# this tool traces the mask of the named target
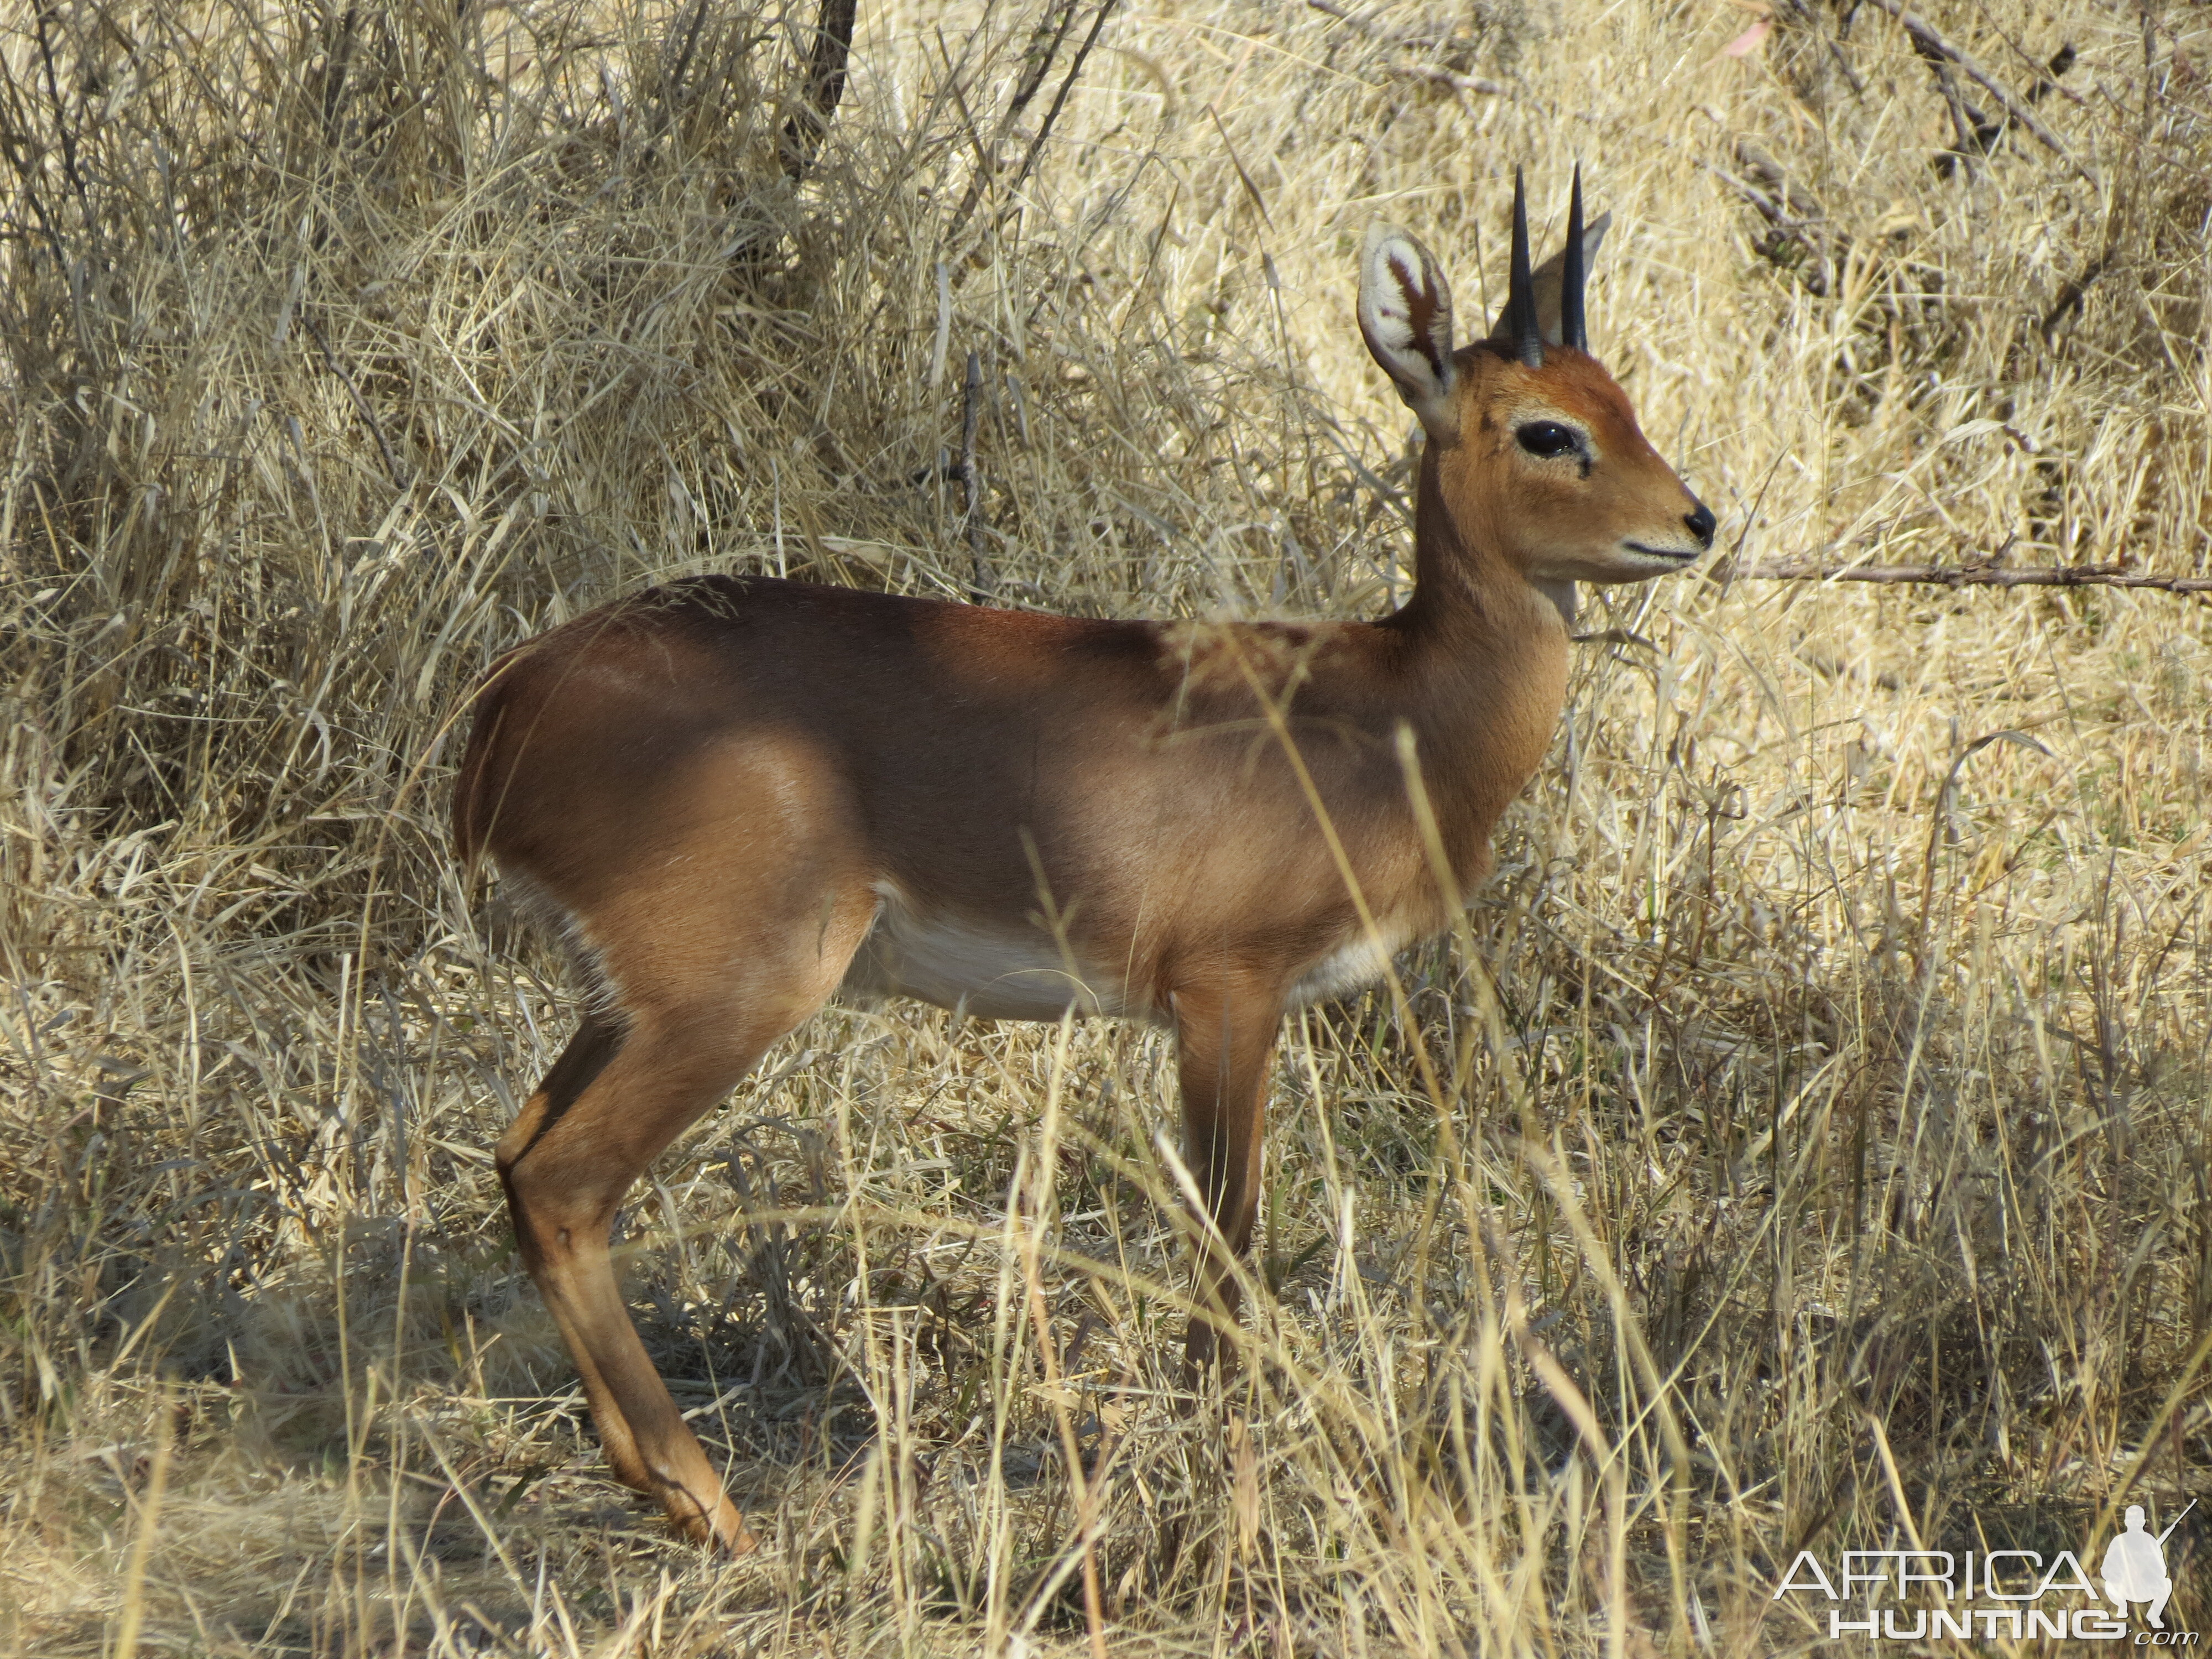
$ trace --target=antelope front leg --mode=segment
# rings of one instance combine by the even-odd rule
[[[1207,1213],[1199,1218],[1197,1307],[1186,1334],[1186,1359],[1194,1370],[1212,1362],[1218,1352],[1219,1330],[1233,1324],[1242,1299],[1237,1266],[1251,1237],[1260,1186],[1265,1087],[1282,1010],[1281,994],[1272,986],[1231,982],[1185,988],[1174,994],[1187,1163],[1200,1188]]]

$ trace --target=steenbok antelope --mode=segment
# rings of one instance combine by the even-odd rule
[[[1364,240],[1357,315],[1368,347],[1426,431],[1416,492],[1414,590],[1404,607],[1376,623],[1172,623],[1081,620],[739,575],[689,579],[616,603],[551,631],[503,659],[480,691],[454,801],[462,855],[488,854],[568,941],[586,993],[580,1028],[496,1148],[522,1256],[574,1355],[613,1472],[659,1500],[685,1534],[740,1551],[753,1541],[633,1329],[609,1261],[610,1222],[633,1180],[782,1036],[839,993],[906,995],[989,1018],[1057,1020],[1070,1009],[1169,1023],[1177,1034],[1187,1164],[1205,1202],[1190,1357],[1202,1364],[1239,1301],[1236,1265],[1255,1222],[1266,1078],[1284,1012],[1376,981],[1399,949],[1438,931],[1489,866],[1492,828],[1544,757],[1565,697],[1574,583],[1640,581],[1684,567],[1711,544],[1715,520],[1644,438],[1624,393],[1585,346],[1583,282],[1603,222],[1585,238],[1577,175],[1565,249],[1536,275],[1516,179],[1510,304],[1489,337],[1455,349],[1451,293],[1437,259],[1404,231],[1376,228]],[[1441,884],[1403,766],[1416,761],[1452,881]]]

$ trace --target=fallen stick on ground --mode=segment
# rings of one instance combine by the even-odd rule
[[[1717,580],[1771,580],[1811,581],[1856,581],[1895,584],[1923,584],[1949,586],[2103,586],[2154,589],[2180,593],[2212,593],[2212,577],[2188,577],[2130,571],[2110,565],[2051,568],[1950,567],[1930,565],[1831,567],[1805,561],[1722,564],[1713,573]]]

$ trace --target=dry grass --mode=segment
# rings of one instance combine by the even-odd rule
[[[839,1011],[808,1027],[661,1165],[624,1220],[638,1318],[768,1546],[733,1567],[692,1553],[605,1476],[566,1359],[516,1265],[486,1150],[571,1018],[558,970],[451,862],[441,800],[464,689],[501,647],[662,572],[737,567],[957,595],[973,577],[956,483],[964,357],[981,354],[989,576],[1005,601],[1100,613],[1376,612],[1404,588],[1406,427],[1351,325],[1352,249],[1376,212],[1416,227],[1478,310],[1516,161],[1550,204],[1577,155],[1617,220],[1592,299],[1598,348],[1746,554],[2212,568],[2209,26],[2197,9],[1933,2],[1929,18],[2024,99],[2062,44],[2080,58],[2033,103],[2072,161],[2016,131],[1964,161],[1938,77],[1885,15],[1784,0],[1763,45],[1723,58],[1752,9],[1167,0],[1115,15],[1030,171],[1020,168],[1074,46],[1009,131],[1001,113],[1045,8],[863,7],[854,86],[817,170],[795,189],[777,165],[793,25],[737,4],[264,7],[242,0],[59,1],[0,17],[0,1644],[22,1654],[726,1654],[1085,1650],[1085,1551],[1115,1653],[1754,1653],[1819,1646],[1808,1603],[1769,1597],[1794,1550],[2081,1545],[2124,1487],[2166,1511],[2212,1468],[2212,939],[2206,915],[2212,611],[2162,593],[1882,591],[1680,580],[1616,599],[1464,939],[1403,963],[1412,1024],[1377,995],[1297,1020],[1275,1087],[1261,1277],[1243,1380],[1186,1414],[1167,1369],[1183,1269],[1154,1148],[1172,1079],[1157,1034]],[[2190,1526],[2177,1623],[2212,1613]]]

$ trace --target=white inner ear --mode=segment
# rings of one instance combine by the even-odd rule
[[[1435,435],[1451,424],[1450,395],[1455,374],[1452,359],[1452,313],[1449,290],[1437,264],[1419,242],[1400,230],[1377,226],[1370,231],[1363,253],[1358,313],[1362,331],[1378,363],[1389,374],[1403,400]]]

